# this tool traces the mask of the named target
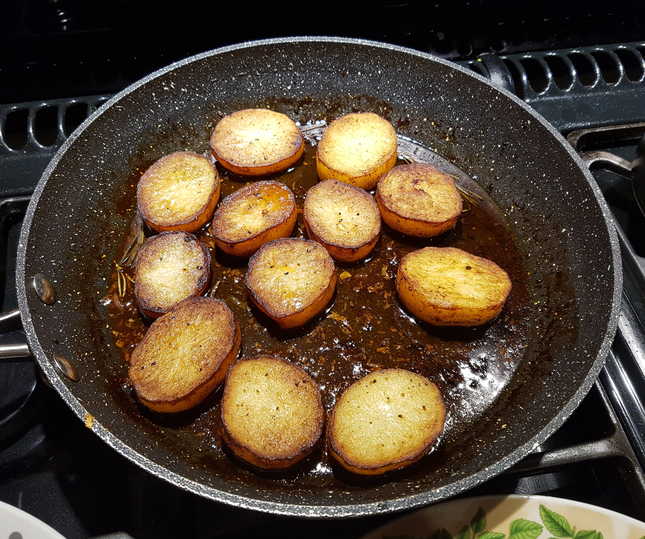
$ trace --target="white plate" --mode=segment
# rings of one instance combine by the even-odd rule
[[[546,496],[528,496],[510,495],[506,496],[490,496],[460,499],[437,504],[418,511],[394,521],[366,535],[364,539],[549,539],[553,537],[579,539],[645,539],[645,523],[613,511],[581,502]]]
[[[6,503],[0,502],[0,539],[64,539],[64,537],[52,528],[31,515],[17,508]]]

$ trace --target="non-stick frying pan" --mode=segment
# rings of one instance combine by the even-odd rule
[[[154,73],[115,96],[85,122],[58,151],[37,186],[24,221],[19,248],[17,282],[21,316],[32,353],[55,389],[85,424],[113,448],[142,467],[180,487],[218,501],[264,511],[305,516],[343,517],[412,508],[457,494],[505,470],[540,444],[563,423],[588,391],[602,365],[615,331],[621,286],[620,258],[609,212],[594,181],[562,137],[523,102],[454,64],[408,49],[366,41],[326,38],[295,38],[246,43],[194,56]],[[143,417],[122,388],[127,370],[107,330],[100,299],[115,256],[132,215],[128,205],[139,169],[165,153],[186,147],[205,152],[212,121],[228,111],[267,102],[301,120],[335,117],[351,110],[375,110],[387,116],[401,134],[413,138],[455,164],[479,183],[501,209],[514,233],[528,276],[528,288],[536,307],[529,311],[531,335],[514,377],[493,405],[485,409],[467,437],[445,444],[427,467],[369,483],[325,476],[314,482],[295,474],[277,477],[255,474],[233,463],[217,465],[209,447],[194,449],[179,424],[155,422]],[[43,303],[32,285],[36,274],[42,274],[54,287],[57,300],[52,304]],[[66,361],[78,375],[78,382],[62,374]]]

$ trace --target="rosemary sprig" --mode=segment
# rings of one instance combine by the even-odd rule
[[[399,155],[399,158],[402,160],[407,164],[411,164],[420,163],[412,157],[407,155]]]
[[[117,263],[115,263],[116,268],[117,286],[117,292],[119,297],[122,298],[124,297],[127,290],[127,281],[125,275],[125,269]]]
[[[135,259],[139,249],[145,238],[142,218],[139,212],[136,213],[131,223],[123,254],[117,264],[125,268],[131,266]]]
[[[212,286],[211,290],[207,293],[208,297],[216,297],[215,295],[219,286],[221,282],[221,280],[219,280]]]
[[[123,253],[119,260],[115,263],[117,282],[117,292],[119,297],[123,298],[127,291],[128,281],[134,284],[134,280],[126,271],[134,262],[139,249],[145,238],[142,218],[139,212],[137,211],[130,225],[128,236],[126,240]]]
[[[455,174],[445,173],[449,176],[455,181],[455,186],[462,196],[471,206],[478,207],[480,202],[483,200],[483,197],[459,185],[459,179]],[[404,161],[408,164],[422,163],[413,157],[408,155],[399,155],[399,158]],[[466,208],[461,212],[463,213],[471,212],[470,208]]]
[[[457,184],[455,184],[457,189],[463,197],[465,199],[473,206],[477,207],[479,204],[479,202],[483,200],[483,197],[469,190],[468,190]]]

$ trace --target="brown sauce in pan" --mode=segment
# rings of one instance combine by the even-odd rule
[[[288,332],[279,329],[249,305],[243,283],[247,263],[215,252],[207,227],[198,236],[212,248],[212,295],[225,301],[238,317],[242,331],[241,358],[263,353],[276,354],[301,366],[320,384],[326,409],[331,409],[339,393],[351,383],[375,369],[387,367],[405,368],[426,376],[438,384],[447,403],[448,413],[446,428],[440,445],[450,444],[467,436],[510,380],[528,346],[530,301],[527,285],[528,277],[522,263],[522,257],[509,227],[501,213],[479,185],[445,160],[409,140],[399,139],[400,154],[425,162],[431,162],[453,175],[460,186],[477,195],[476,203],[464,200],[465,210],[455,229],[437,238],[418,240],[402,236],[384,226],[380,240],[369,259],[350,265],[336,264],[339,277],[336,295],[326,312],[302,328]],[[499,318],[480,328],[436,328],[418,322],[404,311],[397,300],[394,282],[398,261],[408,252],[427,245],[458,247],[472,253],[492,259],[509,273],[513,284],[511,295]],[[150,421],[178,431],[179,440],[193,439],[204,455],[203,463],[219,473],[231,474],[231,458],[223,452],[218,434],[219,394],[188,417],[180,420],[144,413]],[[116,273],[111,278],[107,302],[108,322],[117,346],[126,361],[147,328],[136,308],[131,281],[122,299],[116,293]],[[293,189],[300,209],[307,189],[317,181],[313,147],[308,144],[305,155],[295,167],[275,177]],[[323,449],[315,454],[298,473],[300,481],[329,483],[333,470]],[[238,178],[221,169],[223,198],[252,180]],[[294,236],[303,236],[300,220]],[[135,205],[134,189],[129,200],[130,209]]]

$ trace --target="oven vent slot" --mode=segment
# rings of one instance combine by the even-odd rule
[[[506,66],[513,82],[512,90],[521,97],[528,100],[541,96],[547,96],[573,92],[604,91],[629,87],[635,84],[645,84],[645,44],[641,43],[632,44],[597,46],[545,52],[535,52],[500,56]],[[485,55],[478,59],[462,62],[475,72],[488,76],[485,66]]]
[[[90,96],[76,99],[57,99],[44,102],[34,102],[14,104],[0,107],[0,155],[20,153],[45,153],[55,151],[83,121],[93,113],[101,104],[107,100],[109,96]]]
[[[558,128],[566,131],[580,126],[579,121],[592,108],[600,124],[645,121],[645,43],[633,43],[583,47],[567,49],[502,55],[483,55],[476,59],[459,62],[473,71],[490,79],[495,83],[504,87],[529,103],[550,120]]]

